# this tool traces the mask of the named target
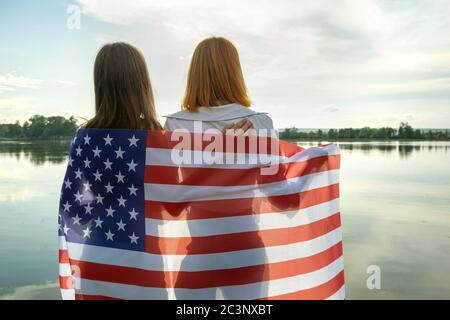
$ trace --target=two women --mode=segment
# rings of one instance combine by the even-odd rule
[[[170,131],[181,129],[194,130],[195,121],[201,121],[203,131],[212,128],[221,130],[230,128],[247,130],[252,127],[256,129],[273,129],[272,120],[264,113],[258,113],[248,108],[251,106],[244,80],[237,50],[231,42],[221,37],[212,37],[202,41],[196,48],[190,65],[185,94],[182,105],[182,111],[168,116],[164,128]],[[126,43],[112,43],[104,46],[99,52],[96,59],[94,69],[95,107],[96,115],[83,126],[87,128],[108,128],[160,130],[162,127],[157,118],[152,88],[145,59],[138,49]]]

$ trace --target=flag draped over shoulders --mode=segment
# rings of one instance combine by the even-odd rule
[[[59,210],[59,274],[61,294],[64,299],[344,299],[344,271],[339,200],[339,151],[334,144],[304,149],[289,143],[268,138],[250,137],[230,137],[188,133],[180,134],[164,131],[97,129],[80,129],[71,144],[69,161],[63,182]]]

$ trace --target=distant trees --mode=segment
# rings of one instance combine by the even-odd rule
[[[449,131],[441,131],[431,130],[424,132],[419,129],[414,129],[406,122],[402,122],[397,130],[389,127],[376,128],[364,127],[360,129],[349,128],[337,129],[329,129],[327,133],[325,133],[321,130],[308,132],[300,131],[296,128],[289,128],[279,133],[280,139],[295,140],[319,140],[335,141],[342,140],[402,140],[406,139],[429,140],[450,140]]]
[[[74,135],[78,127],[76,119],[73,117],[67,118],[60,116],[55,116],[47,117],[40,115],[34,115],[29,120],[24,122],[22,126],[17,120],[14,124],[0,124],[0,138],[34,138],[47,139],[71,137]]]

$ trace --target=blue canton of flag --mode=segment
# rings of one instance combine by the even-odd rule
[[[146,141],[146,131],[132,130],[109,130],[106,136],[103,131],[94,129],[85,129],[78,132],[72,142],[72,150],[62,188],[59,213],[59,236],[65,236],[67,241],[92,245],[130,250],[145,251],[144,181],[144,176]]]

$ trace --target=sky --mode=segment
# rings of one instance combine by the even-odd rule
[[[239,52],[246,82],[255,111],[268,112],[277,128],[292,127],[308,128],[397,126],[403,120],[418,128],[450,128],[450,2],[446,0],[234,0],[223,1],[203,0],[0,0],[0,122],[24,121],[34,114],[91,117],[94,112],[94,98],[92,72],[96,53],[103,44],[114,41],[127,41],[141,49],[146,57],[160,117],[178,111],[183,95],[190,58],[197,43],[207,36],[225,36],[235,44]]]

